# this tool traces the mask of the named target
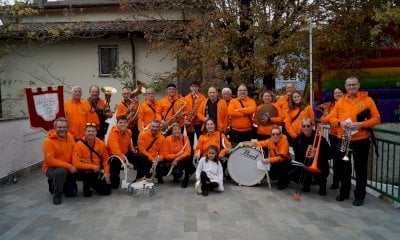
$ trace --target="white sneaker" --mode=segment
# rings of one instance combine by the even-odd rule
[[[196,193],[201,194],[202,190],[201,189],[201,184],[200,180],[197,180],[194,187],[195,192],[198,192]]]

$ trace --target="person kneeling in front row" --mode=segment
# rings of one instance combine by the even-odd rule
[[[223,169],[218,157],[217,147],[213,145],[209,145],[206,156],[201,158],[198,164],[196,171],[196,184],[195,186],[196,190],[204,196],[208,196],[209,191],[215,189],[220,192],[224,191],[223,182]]]

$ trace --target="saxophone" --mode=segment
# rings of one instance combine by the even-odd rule
[[[182,100],[183,102],[182,106],[179,109],[169,120],[167,123],[166,127],[159,132],[162,132],[160,133],[164,135],[169,131],[172,126],[177,120],[178,115],[180,115],[183,111],[187,104],[187,102]]]
[[[186,124],[186,131],[189,132],[193,132],[194,130],[193,124],[193,120],[194,120],[197,114],[197,110],[201,103],[201,101],[195,93],[193,91],[193,106],[192,106],[190,114],[188,116]]]

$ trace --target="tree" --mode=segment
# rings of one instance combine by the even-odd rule
[[[256,79],[262,79],[263,85],[270,89],[274,88],[274,80],[280,68],[285,78],[294,77],[300,67],[304,67],[306,63],[304,53],[307,48],[307,36],[304,30],[308,25],[308,14],[316,8],[314,1],[304,0],[289,1],[265,0],[221,0],[207,1],[203,0],[183,1],[144,1],[140,4],[122,0],[121,4],[122,8],[130,11],[132,16],[137,19],[145,17],[154,20],[163,20],[159,29],[149,28],[144,30],[145,36],[154,48],[167,47],[171,56],[176,56],[180,63],[175,71],[170,74],[171,78],[181,81],[188,79],[197,79],[208,85],[222,86],[227,85],[234,88],[240,83],[253,84]],[[166,10],[181,9],[183,18],[168,18],[160,13],[161,9]],[[282,71],[283,66],[287,67]]]

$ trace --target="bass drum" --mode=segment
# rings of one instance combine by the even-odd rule
[[[227,166],[230,176],[234,181],[240,185],[247,186],[253,186],[261,182],[265,176],[266,172],[257,168],[257,161],[262,161],[262,156],[260,152],[253,148],[247,147],[243,147],[234,151],[229,157]]]

